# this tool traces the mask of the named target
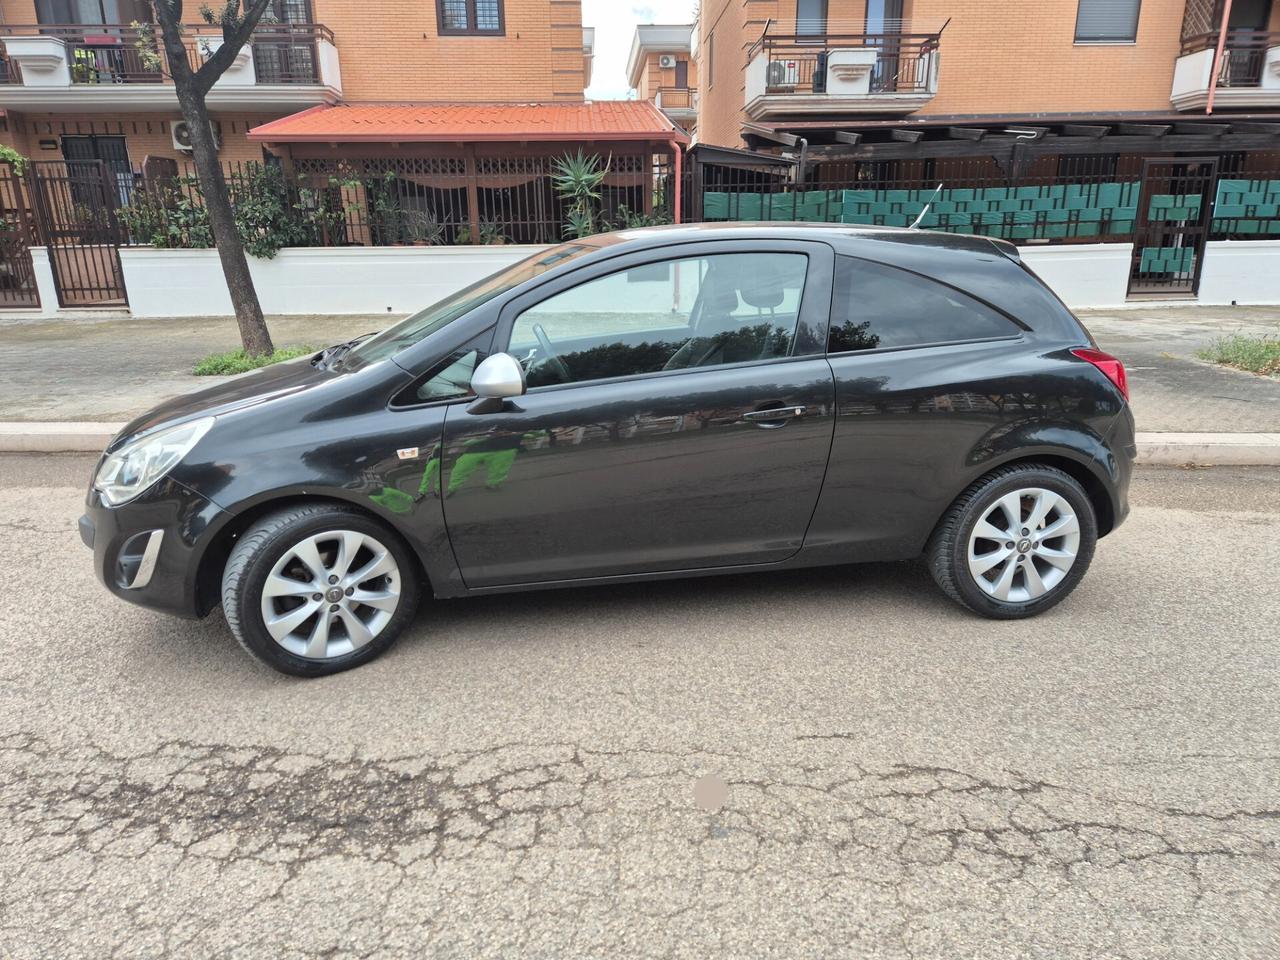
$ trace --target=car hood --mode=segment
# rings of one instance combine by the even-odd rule
[[[116,437],[108,448],[113,449],[134,436],[163,425],[168,426],[203,417],[221,415],[263,404],[313,388],[331,380],[336,374],[315,367],[308,357],[275,365],[220,383],[213,387],[166,401],[129,423]]]

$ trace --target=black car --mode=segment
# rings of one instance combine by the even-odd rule
[[[1135,445],[1124,371],[1002,240],[877,228],[729,224],[637,230],[593,237],[542,251],[376,335],[167,403],[129,425],[109,446],[97,472],[80,527],[102,581],[118,597],[169,613],[200,618],[219,605],[245,649],[280,671],[313,677],[360,665],[384,651],[412,619],[423,591],[439,599],[551,587],[924,557],[942,590],[972,611],[998,619],[1035,615],[1063,600],[1086,573],[1097,541],[1124,520]]]

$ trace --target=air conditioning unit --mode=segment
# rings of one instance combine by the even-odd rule
[[[675,56],[671,54],[662,54],[659,58],[659,67],[665,69],[674,69],[676,66],[677,60]]]
[[[767,66],[766,81],[769,87],[785,87],[798,85],[800,70],[798,61],[794,60],[786,61],[771,61]]]
[[[173,147],[177,150],[189,153],[193,151],[189,123],[184,120],[171,122],[171,135]],[[210,127],[216,149],[221,149],[222,143],[220,128],[218,124],[211,121]]]

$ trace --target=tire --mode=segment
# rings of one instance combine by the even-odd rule
[[[415,559],[396,532],[358,510],[333,504],[307,504],[284,509],[265,516],[242,534],[228,558],[222,581],[223,608],[227,622],[242,647],[260,661],[282,673],[308,678],[325,676],[363,665],[385,652],[414,617],[420,599],[421,579]]]
[[[1001,468],[977,480],[958,497],[939,523],[926,549],[926,560],[937,584],[950,598],[977,613],[993,619],[1018,619],[1038,615],[1065,599],[1079,583],[1090,565],[1097,540],[1097,517],[1089,496],[1075,479],[1058,469],[1038,464],[1019,464]],[[1011,525],[1011,512],[1017,509],[1020,519],[1016,530]]]

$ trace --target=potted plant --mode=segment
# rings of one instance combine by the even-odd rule
[[[442,222],[433,211],[421,210],[409,210],[404,213],[404,235],[414,246],[428,246],[439,245],[443,243],[448,220]]]

